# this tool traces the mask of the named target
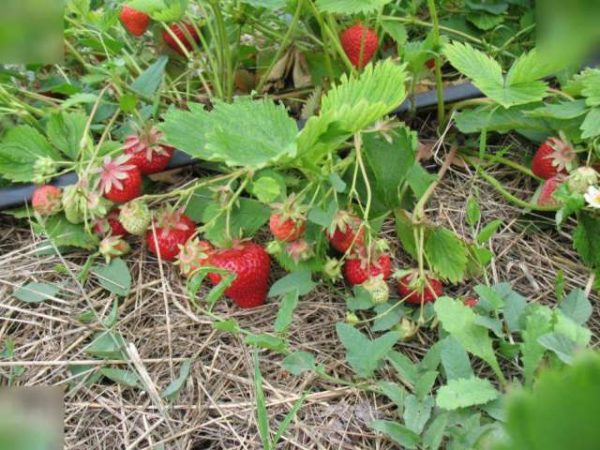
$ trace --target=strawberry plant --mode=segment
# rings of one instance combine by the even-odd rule
[[[600,69],[578,65],[595,34],[580,26],[583,38],[543,39],[546,26],[574,28],[567,15],[519,1],[263,0],[67,0],[64,13],[64,61],[50,66],[31,61],[0,66],[0,204],[13,207],[2,220],[0,281],[6,292],[0,338],[0,379],[9,385],[46,383],[67,386],[67,408],[86,406],[65,418],[108,422],[65,425],[70,441],[86,446],[101,434],[104,448],[315,448],[327,445],[343,448],[473,449],[566,447],[575,440],[576,418],[593,416],[589,375],[597,372],[597,358],[587,349],[597,346],[597,303],[600,251],[595,237],[600,229],[599,143]],[[560,407],[572,412],[568,433],[546,438],[538,423],[553,423]],[[101,433],[124,429],[117,445]],[[596,432],[581,431],[583,442],[594,442]],[[575,402],[567,398],[564,378],[570,381]]]

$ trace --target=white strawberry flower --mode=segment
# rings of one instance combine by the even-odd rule
[[[600,189],[597,188],[599,187],[594,186],[590,186],[587,190],[587,191],[584,195],[584,197],[589,206],[593,208],[599,208],[600,210]]]

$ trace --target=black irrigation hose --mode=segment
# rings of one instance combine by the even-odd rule
[[[0,189],[0,211],[21,205],[29,201],[35,188],[34,184],[27,184],[8,188]],[[448,87],[444,89],[444,104],[482,97],[483,93],[470,82],[466,82],[461,84]],[[437,105],[437,98],[435,89],[427,92],[417,94],[414,98],[414,110],[419,110],[435,106]],[[180,151],[176,151],[171,159],[167,169],[172,169],[182,167],[193,164],[194,160],[188,155]],[[69,173],[56,178],[51,184],[58,186],[65,186],[73,184],[77,181],[77,177],[75,173]],[[412,102],[409,98],[401,104],[393,113],[399,115],[410,111],[412,106]],[[594,67],[600,64],[600,54],[582,66],[582,69],[588,67]],[[299,128],[303,127],[305,121],[298,121]]]
[[[0,189],[0,211],[6,209],[19,206],[29,201],[35,188],[35,184],[27,184],[23,185],[19,185],[8,188]],[[451,103],[468,99],[482,96],[482,93],[469,82],[463,84],[452,86],[445,89],[444,94],[444,99],[446,103]],[[435,90],[415,95],[415,109],[419,110],[437,105],[437,99]],[[190,165],[195,161],[188,155],[180,151],[176,151],[169,162],[168,169],[173,169]],[[74,184],[77,180],[77,175],[74,173],[69,173],[55,178],[51,184],[62,187]],[[405,100],[393,113],[398,115],[406,112],[411,109],[411,100]],[[298,126],[302,128],[305,121],[299,121]]]

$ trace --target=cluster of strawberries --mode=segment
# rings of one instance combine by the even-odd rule
[[[184,57],[185,51],[192,51],[194,47],[194,43],[197,45],[200,41],[200,37],[195,27],[190,23],[175,23],[169,25],[169,31],[163,29],[162,34],[164,42],[172,49]],[[151,21],[150,15],[125,5],[121,8],[120,16],[120,20],[126,30],[132,35],[138,37],[142,36],[149,28]]]
[[[383,303],[389,299],[389,289],[387,281],[392,274],[392,262],[387,244],[383,239],[367,244],[365,226],[360,218],[347,211],[337,211],[330,229],[326,230],[326,236],[332,248],[343,255],[343,266],[338,259],[329,259],[325,267],[325,273],[334,279],[343,272],[344,279],[351,285],[360,285],[368,291],[375,303]],[[313,255],[310,245],[302,237],[306,228],[305,207],[301,206],[296,196],[291,196],[286,202],[274,205],[274,210],[270,219],[270,231],[277,241],[276,249],[285,244],[285,251],[296,262],[308,259]],[[432,277],[420,278],[415,271],[406,271],[398,273],[397,289],[400,296],[408,303],[419,304],[433,301],[443,293],[443,287],[440,281]]]
[[[332,231],[328,229],[327,236],[332,247],[346,256],[342,271],[345,279],[350,285],[360,285],[368,291],[375,303],[383,303],[389,299],[389,288],[386,282],[392,274],[392,263],[388,245],[384,240],[376,240],[367,245],[366,240],[365,226],[361,219],[354,215],[345,211],[341,211],[336,214]],[[435,301],[443,292],[443,286],[440,281],[430,276],[419,277],[417,272],[413,270],[400,271],[395,274],[397,281],[397,290],[400,297],[408,303],[417,305]]]
[[[576,168],[577,162],[576,152],[568,141],[561,137],[550,137],[537,150],[532,160],[531,167],[533,174],[544,180],[537,200],[538,206],[551,207],[560,207],[560,202],[555,196],[556,191],[565,182],[569,192],[583,194],[592,186],[596,185],[599,179],[597,171],[591,167],[580,167]]]
[[[248,241],[235,241],[230,248],[216,249],[209,242],[198,240],[196,225],[183,211],[167,207],[152,213],[143,198],[139,198],[141,194],[142,175],[156,173],[165,169],[173,153],[172,148],[160,143],[161,135],[154,127],[144,132],[127,138],[123,147],[123,154],[115,158],[106,157],[101,167],[94,172],[98,175],[93,189],[89,189],[86,179],[64,189],[51,185],[44,185],[35,189],[32,198],[32,208],[39,216],[48,216],[63,212],[68,221],[77,224],[92,220],[92,231],[103,237],[99,245],[99,253],[108,260],[129,253],[130,247],[126,236],[144,236],[149,251],[164,261],[176,261],[183,275],[189,276],[202,266],[210,266],[234,273],[237,277],[224,293],[242,307],[250,307],[263,304],[267,295],[270,266],[270,258],[262,246]],[[209,273],[207,278],[216,285],[221,281],[221,273]]]

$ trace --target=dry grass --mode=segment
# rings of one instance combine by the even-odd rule
[[[110,364],[114,367],[130,367],[145,380],[145,389],[128,389],[108,382],[69,389],[71,365],[93,364],[97,369],[106,363],[92,360],[83,351],[99,325],[84,325],[75,318],[91,306],[104,318],[108,313],[114,298],[91,281],[81,287],[72,276],[57,273],[56,264],[64,264],[73,275],[78,273],[87,256],[79,252],[63,257],[34,255],[35,238],[23,224],[4,217],[0,230],[0,342],[10,336],[15,342],[15,355],[11,362],[0,361],[0,372],[4,384],[13,364],[26,368],[16,381],[20,385],[64,385],[66,392],[66,432],[68,449],[261,449],[255,419],[251,351],[243,344],[241,338],[213,330],[209,320],[196,314],[187,300],[182,280],[170,264],[161,265],[140,246],[127,258],[136,284],[133,293],[121,302],[118,329],[130,344],[128,361]],[[545,231],[533,234],[522,227],[519,209],[512,207],[486,185],[461,168],[453,167],[440,187],[427,215],[431,220],[448,225],[469,239],[471,233],[464,221],[464,205],[469,194],[477,193],[483,211],[483,224],[500,217],[506,224],[490,243],[496,256],[489,270],[490,282],[509,281],[514,288],[534,301],[553,302],[555,273],[564,271],[568,289],[578,287],[590,290],[590,273],[578,263],[570,244],[568,228],[559,233],[551,226],[551,218],[539,218],[549,226]],[[321,449],[396,448],[370,431],[367,424],[375,418],[391,417],[395,411],[388,401],[365,392],[328,383],[308,373],[295,378],[282,369],[279,356],[264,351],[259,354],[273,430],[296,399],[307,391],[306,401],[285,436],[280,448]],[[343,377],[351,377],[333,326],[345,317],[343,286],[321,286],[300,304],[289,336],[293,349],[313,352],[330,373]],[[278,305],[270,303],[256,310],[242,311],[221,300],[215,312],[238,320],[241,326],[255,332],[271,331]],[[34,280],[60,282],[65,286],[60,301],[50,300],[40,305],[26,305],[10,296],[14,287]],[[174,404],[166,404],[157,394],[177,376],[184,358],[193,358],[192,374]],[[416,359],[423,355],[436,337],[433,331],[423,331],[412,341],[400,344],[397,349]],[[518,192],[531,193],[534,187],[507,170],[498,169],[493,173]],[[594,330],[594,345],[598,344],[600,313],[597,306],[589,326]],[[476,281],[449,290],[455,295],[470,292]],[[396,250],[397,266],[410,265],[407,257]],[[383,233],[392,240],[394,228],[386,226]],[[392,372],[382,371],[382,375],[393,377]],[[599,298],[592,292],[595,306]]]

